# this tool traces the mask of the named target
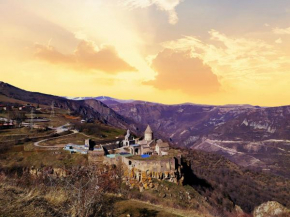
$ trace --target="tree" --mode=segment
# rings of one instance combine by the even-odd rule
[[[107,216],[112,215],[113,211],[110,207],[112,202],[107,198],[106,193],[111,191],[111,190],[115,191],[116,189],[111,180],[112,175],[110,170],[105,173],[101,173],[99,169],[93,166],[89,166],[87,167],[83,167],[77,168],[72,170],[70,176],[66,177],[66,189],[69,194],[70,202],[70,206],[72,210],[72,215],[81,217],[94,216]]]
[[[17,125],[20,125],[22,121],[24,121],[26,119],[25,112],[15,111],[16,110],[9,112],[9,118],[16,121]]]

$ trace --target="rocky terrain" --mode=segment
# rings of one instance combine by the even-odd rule
[[[262,107],[247,105],[232,105],[218,106],[187,104],[173,105],[167,105],[140,101],[126,102],[115,101],[112,99],[105,99],[101,101],[106,104],[118,113],[125,117],[130,118],[139,123],[149,124],[155,132],[158,132],[164,139],[168,139],[175,147],[194,149],[217,153],[223,155],[242,166],[259,168],[268,171],[289,177],[290,173],[289,167],[290,163],[290,106],[276,107]]]
[[[275,201],[288,208],[290,207],[290,196],[289,192],[290,186],[290,180],[287,178],[259,171],[255,171],[236,164],[224,157],[216,154],[197,150],[184,150],[183,155],[190,163],[188,168],[185,163],[183,169],[188,171],[183,173],[185,174],[185,180],[189,181],[190,185],[195,186],[196,190],[208,197],[211,204],[222,204],[223,208],[229,206],[228,199],[248,213],[252,212],[258,206],[269,201]]]
[[[275,217],[273,216],[281,217],[285,216],[285,217],[290,215],[290,210],[286,208],[280,204],[274,201],[270,201],[262,204],[254,210],[253,216],[256,217]]]
[[[0,83],[0,101],[2,105],[32,104],[35,108],[38,104],[46,113],[50,113],[50,107],[53,101],[58,115],[57,119],[66,118],[66,110],[72,111],[70,116],[77,117],[77,124],[91,135],[100,136],[100,129],[110,132],[104,128],[90,126],[94,123],[81,123],[80,118],[88,120],[93,119],[97,124],[102,123],[103,127],[107,125],[125,129],[129,128],[137,133],[144,130],[144,125],[150,124],[157,136],[169,141],[175,146],[181,148],[183,158],[182,165],[184,177],[182,185],[176,185],[165,181],[161,178],[169,174],[143,174],[138,172],[131,174],[137,178],[146,179],[145,186],[137,182],[135,189],[125,185],[124,194],[126,200],[136,199],[180,209],[184,211],[196,211],[203,214],[208,212],[209,216],[247,216],[253,214],[254,209],[263,203],[270,201],[276,201],[289,209],[289,179],[290,169],[288,124],[289,112],[288,107],[268,108],[263,108],[246,105],[211,106],[190,104],[174,105],[167,105],[138,101],[115,100],[107,97],[72,100],[55,96],[25,91],[4,83]],[[20,197],[17,213],[25,209],[22,204],[30,203],[33,209],[38,206],[39,198],[43,198],[40,212],[54,213],[67,202],[66,196],[63,201],[51,204],[46,202],[47,189],[40,188],[36,196],[26,201],[26,196],[30,191],[26,192],[27,186],[35,187],[35,183],[42,187],[44,182],[54,195],[56,188],[50,189],[48,179],[40,180],[35,177],[43,177],[44,172],[38,175],[42,168],[50,168],[44,174],[50,174],[52,169],[57,174],[62,174],[64,170],[77,165],[87,165],[87,159],[80,155],[72,155],[64,152],[44,151],[38,151],[29,141],[11,147],[1,152],[0,178],[5,184],[0,187],[4,199],[0,202],[0,206],[4,207],[8,201],[15,200],[19,195],[7,194],[12,189],[18,189]],[[109,195],[113,192],[118,192],[123,179],[114,179],[111,188],[107,191]],[[268,205],[257,210],[258,215],[273,210],[280,210],[280,206]],[[122,169],[112,168],[114,173],[120,178]],[[14,208],[12,205],[5,213],[13,213]],[[260,171],[260,169],[281,175],[278,176]],[[67,212],[67,208],[58,212],[60,216]],[[80,184],[81,184],[84,171],[80,171]],[[26,168],[31,168],[28,173],[22,173]],[[98,203],[107,202],[96,198]],[[57,183],[61,188],[63,183]],[[195,214],[186,216],[199,216]],[[63,125],[68,120],[63,120]],[[152,178],[158,182],[154,183]]]

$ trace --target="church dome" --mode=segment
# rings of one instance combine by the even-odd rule
[[[150,134],[154,132],[152,131],[150,126],[148,125],[145,131],[145,134],[150,133]]]

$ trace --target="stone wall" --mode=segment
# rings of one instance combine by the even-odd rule
[[[174,171],[178,168],[176,168],[176,163],[177,165],[175,158],[166,159],[162,160],[135,160],[128,158],[124,158],[123,157],[122,162],[130,168],[134,168],[145,172],[149,170],[149,171],[156,172]]]
[[[99,163],[104,161],[104,151],[102,150],[98,151],[88,151],[88,160],[90,164]]]
[[[108,165],[113,165],[113,164],[117,165],[119,160],[122,160],[121,157],[113,158],[104,157],[103,164]]]
[[[151,186],[153,188],[152,179],[164,180],[178,184],[182,184],[184,178],[181,172],[180,158],[176,157],[168,158],[157,160],[136,160],[120,156],[115,157],[117,158],[111,158],[105,157],[103,163],[107,165],[114,165],[112,164],[119,165],[123,165],[124,173],[124,180],[127,184],[131,186],[135,185],[144,186],[145,190]]]

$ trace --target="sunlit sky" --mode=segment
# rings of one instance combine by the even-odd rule
[[[189,102],[203,104],[249,104],[265,106],[276,106],[290,104],[290,0],[284,0],[83,0],[0,0],[0,80],[30,91],[34,91],[63,96],[109,96],[122,99],[136,99],[171,104]]]

